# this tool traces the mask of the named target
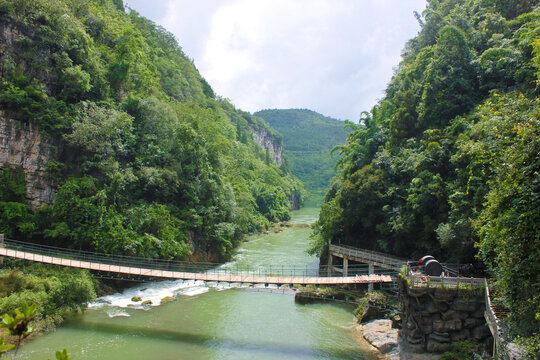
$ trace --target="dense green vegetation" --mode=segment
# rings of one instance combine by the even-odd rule
[[[23,303],[20,308],[15,308],[13,317],[8,313],[4,313],[2,317],[2,322],[0,322],[0,329],[4,329],[6,335],[10,336],[16,339],[16,344],[5,344],[5,337],[0,338],[0,354],[8,351],[14,348],[14,352],[11,355],[11,360],[16,359],[16,356],[23,339],[34,333],[34,328],[29,324],[34,320],[37,307],[37,304],[28,305],[28,303]],[[67,348],[62,351],[56,351],[56,360],[71,360],[67,353]]]
[[[96,283],[90,274],[86,271],[63,268],[52,268],[37,264],[27,267],[22,270],[17,269],[21,264],[11,260],[0,272],[0,313],[10,314],[25,304],[37,304],[33,316],[32,326],[35,332],[39,332],[52,329],[63,320],[66,315],[74,311],[82,310],[87,302],[93,300],[96,296]]]
[[[288,165],[292,173],[302,181],[312,198],[321,198],[330,184],[330,180],[334,175],[334,167],[338,156],[331,156],[330,150],[337,146],[345,143],[347,135],[350,131],[344,131],[345,122],[324,116],[314,111],[303,109],[289,109],[283,110],[275,109],[258,111],[254,115],[262,118],[273,128],[277,130],[282,134],[285,147],[284,152]]]
[[[61,157],[48,163],[48,176],[59,185],[54,206],[31,209],[25,199],[24,174],[17,168],[3,168],[0,197],[0,230],[6,237],[86,250],[170,259],[195,259],[218,260],[227,258],[244,234],[260,230],[273,221],[287,220],[290,215],[290,199],[303,197],[302,184],[283,167],[277,166],[253,139],[252,130],[264,128],[279,142],[281,138],[260,119],[236,109],[227,100],[217,97],[176,42],[172,34],[132,11],[126,13],[122,1],[0,0],[0,27],[7,38],[0,46],[0,108],[4,116],[35,125],[61,149]]]
[[[511,311],[509,321],[516,334],[530,338],[538,352],[540,327],[540,241],[538,227],[540,223],[539,177],[540,169],[540,103],[538,99],[540,80],[540,10],[534,1],[431,0],[419,21],[421,29],[418,35],[408,42],[402,54],[402,60],[386,90],[385,97],[370,111],[362,114],[361,120],[340,150],[342,157],[338,162],[339,174],[326,196],[314,233],[313,252],[323,256],[330,242],[384,251],[412,259],[428,254],[445,261],[473,262],[480,258],[497,281],[497,287]]]

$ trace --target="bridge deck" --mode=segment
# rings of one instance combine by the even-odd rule
[[[407,260],[395,257],[390,255],[363,249],[340,245],[330,244],[329,250],[331,255],[342,257],[346,257],[352,260],[373,265],[384,268],[396,271],[399,271],[403,265],[407,263]]]
[[[159,278],[212,281],[227,282],[277,284],[301,284],[305,285],[309,284],[320,285],[367,283],[379,283],[392,282],[391,276],[387,275],[371,275],[340,277],[326,277],[263,275],[241,274],[230,274],[219,272],[205,272],[201,273],[172,271],[123,266],[56,257],[5,248],[0,248],[0,256],[3,256],[43,263],[76,268],[87,269],[95,271],[109,272],[141,276]]]

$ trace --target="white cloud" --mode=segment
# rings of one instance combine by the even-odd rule
[[[152,3],[152,19],[175,34],[187,55],[194,59],[196,65],[218,94],[231,99],[236,106],[248,111],[256,111],[263,108],[309,108],[333,117],[356,119],[362,110],[369,110],[382,95],[383,91],[400,59],[401,50],[407,40],[416,34],[419,29],[412,10],[423,11],[426,0],[213,0],[195,1],[157,0]],[[144,16],[148,3],[141,0],[134,0],[132,6]],[[156,12],[156,7],[164,10],[160,13]]]

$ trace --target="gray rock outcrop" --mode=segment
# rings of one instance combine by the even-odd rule
[[[282,155],[283,148],[281,142],[271,135],[266,128],[258,128],[260,129],[251,128],[251,132],[254,139],[263,149],[268,149],[268,150],[273,161],[280,165],[281,165],[283,160]]]
[[[30,205],[34,208],[38,207],[44,204],[49,205],[53,204],[55,195],[56,185],[47,175],[46,170],[46,165],[52,160],[57,159],[58,149],[58,145],[51,139],[40,133],[36,127],[30,124],[7,118],[0,110],[0,168],[12,167],[16,167],[20,169],[25,173],[26,181],[27,198]]]
[[[387,319],[381,319],[377,320],[374,320],[368,323],[360,325],[359,328],[366,340],[380,351],[384,353],[388,353],[398,346],[398,330],[392,328],[392,321]]]

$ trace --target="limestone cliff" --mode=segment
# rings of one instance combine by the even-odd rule
[[[301,205],[302,206],[304,199],[303,199],[301,191],[295,190],[290,194],[289,199],[291,202],[291,209],[294,210],[300,209]]]
[[[34,125],[7,118],[0,110],[0,169],[7,167],[14,166],[19,168],[25,173],[26,177],[27,198],[31,206],[35,208],[43,204],[52,205],[54,198],[56,186],[53,180],[49,179],[45,170],[47,164],[52,160],[56,159],[58,154],[58,147],[52,139],[46,137],[37,130]]]
[[[257,128],[251,127],[251,133],[255,141],[264,149],[268,149],[269,152],[274,162],[281,166],[283,160],[282,157],[282,151],[283,151],[281,139],[277,138],[275,135],[271,134],[269,130],[265,127],[261,127]]]

